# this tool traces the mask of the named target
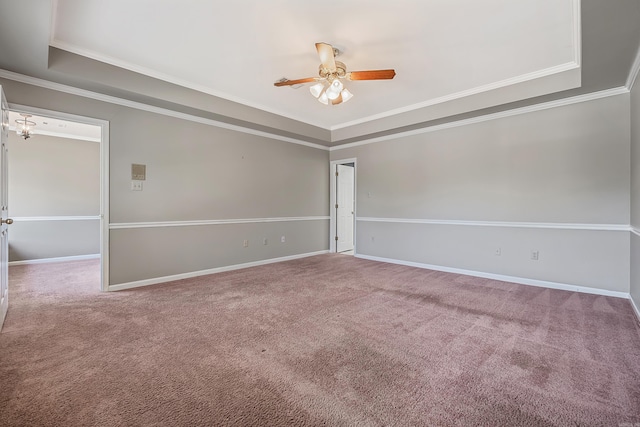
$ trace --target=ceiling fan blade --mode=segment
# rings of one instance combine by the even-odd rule
[[[330,100],[329,103],[330,101],[332,105],[338,105],[342,103],[343,101],[341,94],[339,97],[334,100]]]
[[[321,61],[322,67],[327,69],[331,73],[336,72],[336,65],[335,61],[334,50],[332,46],[328,44],[324,43],[316,43],[316,48]]]
[[[394,69],[387,69],[385,70],[378,70],[358,71],[354,71],[347,73],[346,78],[350,80],[374,80],[389,79],[393,79],[396,74]]]
[[[293,80],[289,80],[279,81],[274,83],[274,86],[278,87],[285,86],[289,86],[306,83],[313,82],[314,82],[320,79],[316,77],[310,77],[308,78],[299,79]]]

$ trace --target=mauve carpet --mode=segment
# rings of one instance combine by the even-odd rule
[[[99,293],[98,262],[88,261],[11,267],[10,309],[0,337],[0,426],[289,426],[629,426],[640,421],[640,328],[628,300],[533,287],[363,260],[335,253],[115,293]]]

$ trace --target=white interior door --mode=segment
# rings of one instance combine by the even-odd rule
[[[2,87],[0,85],[0,98],[2,125],[0,140],[0,205],[1,210],[0,221],[0,328],[2,327],[8,308],[8,224],[12,224],[12,220],[8,219],[8,188],[7,181],[8,175],[7,171],[8,167],[8,152],[7,147],[9,131],[9,117],[8,108]]]
[[[336,198],[337,202],[336,215],[336,220],[337,252],[342,252],[349,251],[354,249],[354,212],[355,208],[354,201],[355,173],[355,168],[352,166],[340,165],[336,165],[336,170],[337,174],[336,178]]]

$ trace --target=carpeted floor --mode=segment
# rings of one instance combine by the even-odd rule
[[[369,261],[338,255],[326,255],[114,293],[98,293],[98,262],[91,261],[11,267],[10,311],[0,337],[0,426],[204,426],[214,425],[289,426],[629,426],[640,421],[640,328],[628,300],[545,289]]]

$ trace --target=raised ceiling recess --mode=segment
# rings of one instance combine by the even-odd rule
[[[322,11],[340,11],[334,14],[319,13],[317,3],[296,0],[217,2],[193,0],[182,2],[162,2],[114,0],[58,0],[54,5],[50,45],[58,49],[331,131],[332,141],[409,125],[574,88],[580,87],[580,0],[410,0],[361,2],[329,0],[322,3]],[[328,108],[310,97],[308,88],[277,88],[273,83],[284,76],[291,79],[310,75],[310,64],[318,64],[317,54],[312,47],[318,40],[341,50],[340,62],[360,70],[392,68],[398,73],[394,80],[365,82],[349,87],[355,97],[340,108]]]

